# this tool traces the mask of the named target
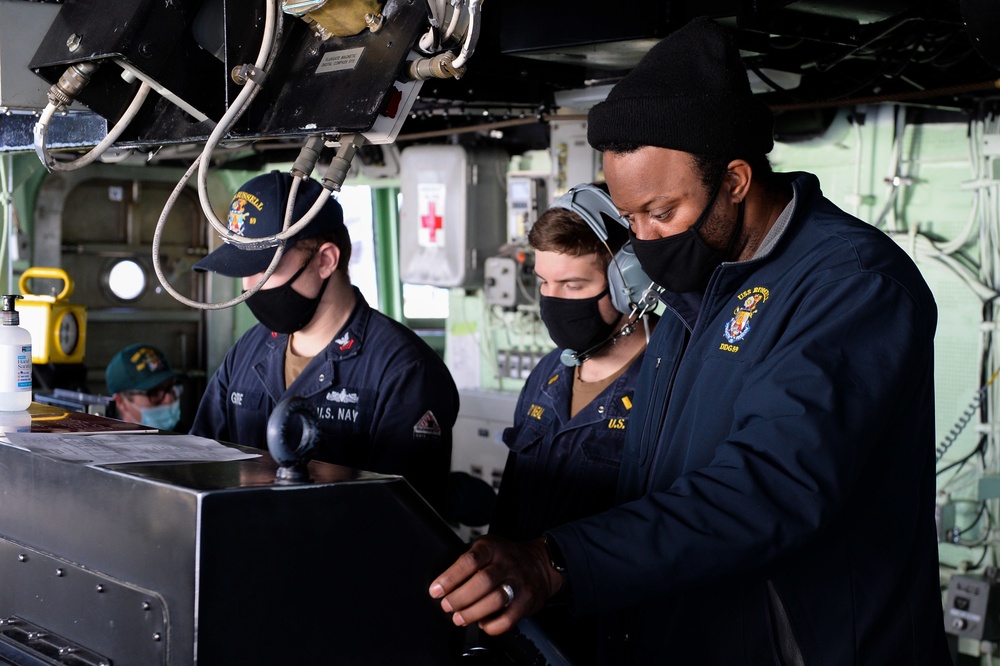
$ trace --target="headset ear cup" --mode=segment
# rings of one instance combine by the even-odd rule
[[[633,309],[632,304],[637,303],[643,291],[650,285],[651,281],[642,268],[635,254],[630,241],[616,253],[614,259],[608,266],[608,282],[612,303],[616,310],[624,314],[630,314]]]

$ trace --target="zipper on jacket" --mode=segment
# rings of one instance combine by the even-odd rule
[[[642,487],[643,495],[649,490],[651,478],[657,457],[660,452],[659,439],[671,404],[674,385],[681,363],[686,355],[691,338],[690,331],[685,330],[685,340],[682,353],[675,358],[666,386],[664,403],[659,411],[659,418],[655,428],[650,427],[650,412],[647,410],[647,416],[643,432],[655,434],[649,439],[649,446],[641,463],[646,466]],[[661,357],[657,357],[657,370],[659,370]]]
[[[669,382],[657,430],[648,430],[649,423],[647,419],[645,432],[654,432],[658,441],[671,403],[675,380],[681,365],[697,339],[701,336],[714,315],[710,314],[706,315],[706,306],[709,302],[716,282],[720,279],[723,268],[727,263],[714,269],[708,284],[696,319],[693,326],[689,326],[686,320],[668,302],[667,307],[684,325],[686,338],[682,347],[681,353],[676,357]],[[646,469],[642,489],[644,494],[649,490],[652,473],[656,466],[657,457],[663,453],[655,444],[651,453],[652,457]],[[657,363],[658,369],[660,360],[658,356]]]

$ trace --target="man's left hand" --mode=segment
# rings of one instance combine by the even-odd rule
[[[431,584],[429,592],[432,598],[440,599],[443,610],[452,614],[452,620],[458,627],[477,623],[487,634],[496,635],[506,632],[517,624],[519,620],[538,611],[563,585],[563,576],[552,567],[543,539],[522,543],[516,543],[494,536],[484,536],[476,541],[460,558]]]

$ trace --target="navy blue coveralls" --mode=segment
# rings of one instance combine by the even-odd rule
[[[371,308],[355,287],[356,305],[348,320],[324,351],[317,355],[289,387],[285,388],[284,369],[288,335],[272,333],[259,323],[244,334],[231,349],[211,379],[197,411],[191,433],[213,439],[266,449],[266,424],[273,407],[288,394],[303,397],[314,403],[322,435],[317,459],[361,469],[404,476],[419,493],[440,511],[443,507],[451,456],[452,432],[459,406],[458,391],[448,370],[437,354],[409,329]]]
[[[653,333],[640,376],[622,464],[620,507],[549,531],[565,555],[572,600],[579,612],[624,610],[627,652],[608,663],[737,665],[797,664],[839,666],[941,665],[949,663],[943,629],[935,523],[933,342],[937,313],[932,296],[913,261],[881,231],[847,215],[823,197],[814,175],[785,174],[794,187],[793,214],[786,230],[768,254],[743,262],[717,267],[699,304],[669,294],[669,309]]]
[[[532,372],[518,397],[513,426],[504,431],[503,440],[510,449],[489,533],[520,541],[537,538],[549,528],[614,507],[626,426],[632,409],[633,388],[642,362],[641,355],[613,382],[573,417],[569,417],[575,368],[564,366],[559,359],[562,350],[557,349],[546,355]],[[593,664],[597,646],[597,625],[595,616],[573,617],[565,605],[553,605],[535,615],[536,622],[575,664]]]
[[[503,441],[510,448],[490,532],[515,540],[535,539],[551,527],[614,507],[626,423],[631,412],[633,389],[641,364],[641,356],[618,378],[571,419],[569,415],[575,368],[565,366],[559,360],[561,350],[557,349],[546,355],[532,372],[519,395],[513,425],[503,432]]]

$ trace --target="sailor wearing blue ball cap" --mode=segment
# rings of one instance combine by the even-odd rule
[[[199,406],[191,433],[219,440],[266,449],[266,421],[277,403],[287,396],[303,397],[313,403],[321,432],[316,459],[371,471],[403,475],[433,506],[443,507],[451,456],[452,430],[458,411],[458,394],[453,379],[439,356],[411,330],[371,308],[359,290],[351,284],[348,269],[352,247],[340,204],[316,181],[306,177],[297,188],[291,222],[301,219],[320,196],[328,199],[317,215],[290,239],[271,277],[245,302],[259,322],[237,341],[212,377]],[[228,209],[229,232],[247,238],[267,239],[281,233],[293,180],[290,174],[275,171],[253,178],[237,190]],[[243,290],[249,290],[263,278],[277,248],[247,249],[226,242],[197,263],[194,269],[242,279]]]

